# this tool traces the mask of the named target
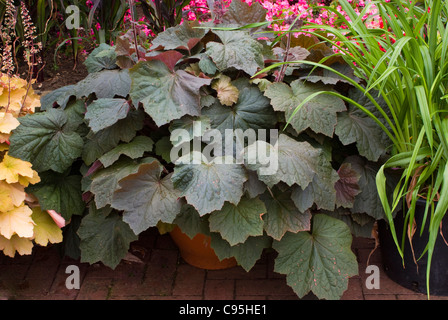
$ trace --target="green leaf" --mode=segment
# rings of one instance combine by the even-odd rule
[[[145,111],[150,115],[159,127],[175,119],[179,119],[185,115],[200,116],[200,94],[199,90],[202,86],[210,84],[211,80],[196,77],[182,70],[173,72],[162,62],[154,59],[153,61],[141,62],[131,69],[132,84],[130,95],[135,105],[142,103]]]
[[[102,43],[96,48],[92,51],[84,62],[84,66],[85,65],[89,73],[99,72],[104,69],[117,69],[116,61],[117,55],[115,51],[115,48],[105,43]]]
[[[307,142],[300,142],[284,134],[280,134],[278,141],[273,145],[267,143],[260,140],[244,149],[247,156],[245,160],[246,167],[253,171],[257,171],[259,179],[271,187],[282,181],[291,186],[296,183],[304,190],[313,179],[317,171],[317,164],[319,160],[320,150],[315,148]],[[266,167],[260,159],[260,154],[265,155],[270,160],[269,167]]]
[[[275,261],[274,271],[287,275],[287,283],[300,298],[312,291],[318,298],[331,300],[339,299],[347,288],[348,278],[357,274],[358,268],[356,257],[351,250],[351,244],[352,238],[348,226],[340,220],[321,214],[313,216],[311,232],[288,233],[279,241],[274,241],[273,248],[279,253]]]
[[[204,108],[202,111],[203,115],[207,116],[211,121],[212,129],[218,129],[224,134],[226,129],[242,129],[243,131],[249,129],[267,129],[274,128],[276,121],[275,113],[269,103],[269,101],[260,91],[256,86],[250,85],[248,81],[244,80],[241,84],[233,80],[232,84],[237,87],[240,93],[239,94],[238,102],[230,107],[223,105],[217,101],[210,107]]]
[[[170,137],[166,136],[164,136],[156,142],[155,147],[155,151],[158,156],[162,157],[162,159],[169,163],[171,162],[171,154],[170,154],[173,147],[173,146],[170,140]]]
[[[209,228],[208,217],[207,215],[201,217],[194,207],[188,204],[183,204],[181,210],[179,214],[172,223],[178,225],[182,232],[192,239],[199,233],[206,235],[210,234]]]
[[[177,130],[179,129],[186,130],[191,138],[202,137],[205,132],[211,128],[210,120],[207,116],[195,117],[185,116],[180,119],[177,119],[172,122],[169,128],[171,134],[170,139],[173,144],[170,148],[170,150],[172,146],[179,146],[183,141],[181,138],[183,131]]]
[[[63,216],[67,221],[71,219],[72,215],[82,215],[85,209],[85,204],[82,198],[81,183],[81,176],[73,175],[68,176],[64,174],[60,174],[49,171],[47,171],[40,174],[41,182],[35,185],[31,185],[27,188],[27,192],[34,194],[37,198],[42,209],[45,210],[54,210]]]
[[[348,110],[339,114],[335,132],[338,137],[344,145],[355,143],[360,154],[369,160],[374,162],[378,160],[380,156],[384,154],[387,148],[390,144],[390,140],[380,126],[364,112],[354,106],[349,105]],[[349,97],[359,103],[375,115],[381,120],[380,114],[370,100],[357,90],[351,90],[349,93]],[[383,124],[385,124],[385,120],[383,120]]]
[[[137,173],[141,164],[146,163],[150,163],[154,161],[154,158],[146,158],[137,160],[133,160],[128,158],[122,158],[107,168],[99,170],[91,177],[92,181],[90,186],[90,190],[95,196],[95,203],[98,208],[102,208],[111,203],[113,194],[119,187],[118,181],[132,174]]]
[[[69,85],[57,89],[48,93],[41,98],[41,111],[45,111],[54,107],[57,105],[64,109],[66,106],[69,100],[72,96],[76,96],[76,85]]]
[[[294,80],[289,87],[286,83],[274,83],[267,88],[264,95],[271,99],[272,105],[276,111],[281,111],[285,112],[286,121],[290,121],[293,128],[299,133],[309,128],[316,133],[321,133],[332,138],[337,122],[337,113],[347,110],[343,100],[337,97],[329,95],[320,95],[312,99],[306,103],[293,115],[296,108],[302,101],[312,94],[321,91],[330,91],[329,87],[319,84],[315,84],[298,80]]]
[[[232,246],[217,233],[211,233],[211,241],[210,245],[214,250],[219,259],[222,260],[228,258],[234,257],[239,265],[244,268],[247,272],[251,269],[260,258],[262,253],[265,248],[269,248],[271,245],[271,239],[265,235],[261,236],[253,237],[249,237],[244,243],[240,243],[234,246]]]
[[[206,29],[198,28],[194,28],[199,26],[199,21],[186,21],[179,25],[167,29],[163,32],[158,34],[156,38],[152,42],[153,48],[157,48],[160,46],[164,48],[164,50],[181,49],[189,51],[205,36]]]
[[[257,72],[258,68],[262,69],[264,66],[264,61],[262,52],[263,48],[259,42],[253,39],[247,32],[241,31],[220,31],[214,30],[213,32],[221,39],[222,43],[214,42],[208,42],[206,53],[213,61],[221,72],[233,67],[233,68],[244,71],[252,77]]]
[[[344,160],[344,163],[349,163],[351,167],[360,177],[358,183],[360,191],[355,197],[352,209],[350,210],[354,213],[365,213],[376,219],[385,219],[386,217],[376,186],[376,175],[380,167],[378,164],[364,160],[366,159],[357,156],[350,156]],[[394,186],[390,185],[393,181],[392,177],[388,181],[389,190],[393,190]],[[388,195],[391,196],[392,192]]]
[[[223,238],[232,246],[245,242],[249,236],[259,236],[263,234],[263,227],[264,223],[261,216],[266,213],[266,208],[263,202],[256,198],[252,198],[243,197],[237,205],[226,202],[220,210],[212,212],[209,217],[210,227],[210,231],[215,232],[219,232]]]
[[[106,70],[89,74],[86,78],[77,83],[74,89],[77,98],[80,99],[84,97],[88,97],[90,94],[95,93],[97,99],[108,98],[113,98],[117,96],[125,98],[130,93],[131,80],[128,69],[124,69],[122,70]]]
[[[60,173],[65,171],[77,158],[81,156],[84,142],[80,135],[74,131],[72,126],[66,126],[68,119],[67,115],[63,110],[57,109],[49,109],[47,112],[28,115],[19,119],[21,125],[14,130],[10,140],[11,144],[9,155],[32,163],[35,170],[42,172],[50,169]]]
[[[307,210],[302,213],[298,210],[291,198],[291,188],[285,192],[282,192],[278,187],[273,187],[272,194],[266,191],[261,197],[261,199],[265,204],[267,211],[266,215],[263,216],[263,220],[265,221],[264,228],[267,234],[276,240],[280,240],[284,235],[288,231],[295,233],[302,231],[310,230],[311,213]]]
[[[125,256],[129,249],[131,242],[139,239],[132,231],[128,224],[122,221],[121,217],[115,210],[111,213],[106,209],[100,210],[92,209],[88,215],[84,217],[78,230],[79,235],[81,240],[80,244],[81,254],[81,263],[86,262],[92,264],[100,261],[110,268],[114,269]]]
[[[226,164],[225,158],[216,158],[215,161],[209,162],[200,152],[193,152],[178,159],[176,165],[172,179],[175,188],[181,190],[181,196],[185,196],[188,203],[194,206],[201,216],[211,212],[222,208],[226,200],[233,204],[238,204],[243,194],[243,184],[247,179],[247,175],[242,165],[236,164]]]
[[[336,203],[336,189],[335,187],[336,183],[339,179],[337,172],[332,167],[331,162],[331,150],[323,149],[317,161],[316,172],[310,184],[305,189],[301,189],[299,186],[294,187],[292,194],[292,198],[297,207],[302,211],[310,208],[315,203],[318,209],[334,210]]]
[[[104,98],[93,101],[87,108],[87,111],[85,115],[85,119],[87,119],[90,127],[94,133],[111,126],[117,122],[118,120],[126,118],[127,115],[130,109],[130,106],[127,100],[123,99],[118,99]]]
[[[87,139],[82,154],[82,158],[87,165],[91,165],[95,161],[103,155],[116,147],[119,143],[121,141],[128,143],[135,137],[137,132],[143,128],[144,112],[140,110],[131,110],[125,119],[118,120],[115,124],[96,133],[91,132],[87,135]]]
[[[154,143],[151,138],[144,136],[136,136],[131,142],[127,143],[121,144],[116,147],[102,156],[98,159],[103,165],[104,167],[108,167],[114,163],[119,159],[121,155],[125,155],[133,159],[135,159],[143,156],[145,152],[151,151]]]
[[[124,211],[123,220],[129,224],[134,233],[138,234],[150,227],[156,226],[159,221],[171,224],[181,209],[180,192],[174,189],[171,179],[171,173],[162,178],[163,167],[157,160],[153,162],[141,165],[137,173],[127,176],[119,181],[119,189],[114,192],[111,206],[117,209]]]

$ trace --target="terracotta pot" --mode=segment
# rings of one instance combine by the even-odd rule
[[[211,237],[201,234],[197,234],[192,240],[176,226],[170,233],[173,240],[179,248],[182,258],[189,264],[196,267],[204,269],[214,270],[230,268],[236,266],[237,262],[234,258],[219,260],[214,251],[210,246]]]

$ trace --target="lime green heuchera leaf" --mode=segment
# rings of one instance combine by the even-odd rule
[[[228,258],[234,257],[239,265],[243,268],[248,272],[255,264],[259,259],[264,249],[271,247],[272,239],[265,235],[254,237],[249,237],[244,243],[240,243],[236,245],[232,246],[217,233],[213,232],[211,234],[211,241],[210,245],[214,250],[218,258],[221,260]]]
[[[200,95],[199,90],[202,86],[210,84],[211,79],[205,79],[194,76],[182,70],[173,72],[162,62],[158,60],[141,62],[131,69],[132,82],[130,95],[135,105],[142,103],[145,111],[150,115],[159,127],[175,119],[179,119],[186,114],[196,116],[200,116]]]
[[[329,95],[320,95],[304,104],[292,118],[291,117],[297,106],[311,94],[321,91],[328,91],[332,89],[327,86],[305,82],[301,80],[294,80],[289,87],[286,83],[274,83],[268,86],[265,95],[271,99],[272,105],[276,111],[284,111],[286,120],[290,122],[293,128],[299,133],[309,128],[316,133],[321,133],[332,138],[337,122],[337,113],[347,110],[343,100],[337,97]]]
[[[32,215],[33,222],[35,223],[34,230],[34,241],[38,244],[42,246],[46,246],[50,243],[59,243],[63,241],[63,237],[61,228],[59,228],[52,218],[46,211],[43,211],[38,207],[32,209],[33,212]]]
[[[273,187],[272,193],[266,192],[260,197],[266,206],[267,212],[263,217],[264,223],[264,228],[267,234],[276,240],[280,240],[284,235],[288,231],[295,233],[302,231],[310,230],[310,225],[311,215],[309,211],[300,212],[295,205],[291,197],[291,191],[289,188],[286,192],[282,192],[278,187]]]
[[[10,156],[31,162],[34,169],[40,172],[51,169],[57,172],[63,172],[72,164],[74,160],[81,156],[84,142],[81,137],[72,126],[66,126],[68,119],[67,115],[63,110],[55,109],[49,109],[47,112],[34,114],[25,116],[19,119],[21,125],[14,130],[10,139],[11,145],[9,152]]]
[[[246,167],[251,170],[257,171],[259,179],[271,187],[282,181],[290,186],[297,184],[304,189],[313,179],[317,171],[317,165],[321,151],[315,148],[307,142],[300,142],[284,134],[280,134],[278,140],[274,146],[270,144],[262,141],[258,141],[244,149],[247,156],[245,160]],[[267,168],[260,159],[260,155],[266,154],[266,157],[271,160],[270,167],[265,174],[262,170]]]
[[[78,230],[78,234],[81,240],[80,244],[81,254],[81,262],[86,262],[92,264],[100,261],[110,268],[114,269],[125,256],[129,249],[130,243],[138,239],[127,223],[123,222],[121,217],[117,211],[112,211],[109,209],[100,209],[102,210],[91,209],[89,214],[84,217]]]
[[[330,300],[339,299],[347,288],[348,278],[358,273],[358,264],[355,256],[351,249],[352,236],[348,227],[344,222],[323,214],[313,215],[311,232],[304,231],[297,233],[288,233],[279,241],[274,241],[273,247],[278,253],[275,263],[274,271],[287,275],[287,284],[292,287],[295,292],[300,298],[312,291],[318,298]]]
[[[137,173],[127,176],[119,181],[119,189],[114,192],[111,207],[124,211],[123,220],[129,224],[134,233],[138,234],[150,227],[156,226],[159,221],[171,223],[179,213],[181,208],[180,195],[180,191],[174,189],[171,179],[171,173],[162,178],[163,167],[157,160],[153,162],[141,165]]]
[[[264,65],[263,53],[262,52],[263,48],[261,44],[250,36],[247,32],[241,31],[220,31],[214,30],[213,32],[221,39],[222,43],[214,42],[208,42],[206,53],[213,61],[221,72],[233,67],[233,68],[244,71],[252,77],[257,72],[258,68],[262,69]]]
[[[250,199],[252,198],[243,197],[237,205],[226,202],[220,210],[212,212],[209,217],[210,227],[210,231],[215,232],[219,232],[224,239],[229,242],[230,245],[233,246],[239,243],[243,243],[250,236],[259,236],[263,234],[263,227],[264,223],[261,216],[266,213],[266,208],[263,202],[256,198]]]
[[[82,198],[81,183],[81,176],[77,175],[69,175],[56,173],[51,171],[40,173],[41,182],[37,184],[28,187],[27,191],[35,195],[39,201],[40,206],[44,210],[54,210],[60,214],[64,218],[68,221],[74,215],[83,215],[85,208],[85,204]]]
[[[201,216],[216,210],[221,209],[226,201],[234,204],[238,204],[243,194],[243,184],[247,179],[247,175],[243,166],[239,164],[231,163],[226,164],[226,157],[217,158],[213,161],[209,162],[201,153],[195,151],[178,159],[174,171],[172,178],[175,187],[181,191],[181,196],[185,196],[188,203],[194,206]]]
[[[93,101],[87,108],[87,111],[85,115],[85,119],[88,120],[89,126],[95,133],[112,125],[116,123],[118,120],[126,118],[127,115],[130,109],[130,106],[127,100],[123,99],[116,99],[104,98]]]

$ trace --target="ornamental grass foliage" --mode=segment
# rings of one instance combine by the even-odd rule
[[[265,69],[275,63],[301,60],[322,62],[354,81],[360,81],[342,58],[328,59],[335,52],[315,36],[275,34],[275,24],[267,25],[266,20],[279,14],[257,2],[250,4],[234,0],[219,15],[219,24],[187,20],[158,34],[149,45],[141,45],[129,32],[120,36],[113,46],[102,44],[91,53],[85,62],[89,75],[78,83],[57,89],[42,97],[40,111],[19,118],[20,125],[11,131],[9,155],[30,163],[38,173],[41,181],[25,189],[37,198],[42,210],[55,210],[69,223],[63,228],[64,240],[61,246],[67,255],[88,263],[101,262],[114,269],[126,255],[132,242],[148,228],[157,227],[165,231],[177,224],[190,238],[200,232],[211,236],[211,245],[220,259],[235,257],[239,265],[247,271],[253,267],[265,249],[277,251],[274,270],[286,276],[287,282],[300,298],[311,291],[321,299],[339,299],[347,288],[348,278],[358,273],[358,263],[351,249],[352,235],[370,237],[375,220],[385,218],[376,190],[375,176],[390,142],[372,119],[339,97],[326,95],[311,99],[291,118],[297,105],[318,91],[334,91],[374,111],[374,106],[345,79],[323,68],[313,68],[302,62]],[[276,161],[276,171],[267,173],[258,153],[250,153],[262,146]],[[216,142],[230,132],[231,148],[222,149]],[[290,7],[297,11],[305,2],[299,2]],[[243,133],[254,132],[255,142]],[[245,28],[249,22],[255,28]]]

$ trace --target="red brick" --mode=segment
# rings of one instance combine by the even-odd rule
[[[285,279],[259,279],[255,280],[249,279],[245,279],[243,280],[236,280],[236,294],[239,295],[294,295],[293,291],[286,283]]]
[[[232,268],[219,270],[208,270],[207,275],[207,279],[257,279],[266,278],[267,270],[266,264],[257,264],[248,272],[244,269],[242,267],[238,266]]]
[[[362,288],[361,279],[358,277],[354,278],[350,278],[348,283],[348,287],[346,291],[342,294],[341,300],[364,300],[363,292]]]
[[[233,300],[234,296],[234,292],[235,280],[223,280],[207,279],[205,283],[204,294],[204,299],[209,300]]]
[[[396,295],[392,294],[365,294],[365,300],[395,300],[397,299]]]
[[[173,295],[184,295],[182,296],[191,295],[202,295],[204,286],[205,276],[206,271],[186,264],[182,264],[178,266],[173,291]]]
[[[113,280],[107,279],[95,278],[91,278],[90,281],[83,281],[82,285],[76,298],[78,300],[105,300],[108,298],[110,290],[112,285],[111,282]]]

